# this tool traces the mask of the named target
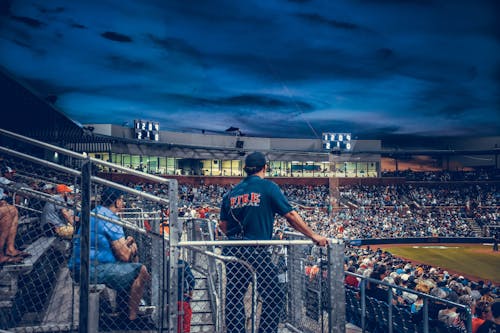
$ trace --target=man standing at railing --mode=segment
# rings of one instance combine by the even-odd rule
[[[291,226],[314,241],[317,245],[326,246],[328,242],[326,237],[314,233],[292,207],[280,189],[274,182],[264,179],[266,171],[266,158],[261,152],[253,152],[246,157],[244,169],[248,176],[224,196],[221,207],[220,218],[220,228],[230,240],[271,240],[273,235],[274,215],[278,214],[285,217]],[[259,333],[273,333],[278,331],[279,315],[283,306],[284,294],[279,284],[277,267],[273,264],[267,247],[245,246],[231,246],[223,248],[223,255],[236,257],[249,263],[257,273],[257,289],[263,301],[259,329]],[[245,324],[244,296],[252,279],[252,274],[245,266],[238,262],[228,262],[226,268],[227,281],[226,290],[226,324],[228,333],[245,333]]]

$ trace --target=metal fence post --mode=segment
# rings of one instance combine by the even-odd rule
[[[330,298],[329,319],[329,332],[345,332],[345,303],[344,270],[344,243],[340,241],[333,242],[333,239],[328,249],[328,266]]]
[[[420,310],[423,311],[423,331],[424,333],[428,333],[429,331],[429,321],[428,304],[428,300],[429,299],[425,298],[423,300],[423,309]]]
[[[169,323],[168,328],[170,333],[176,333],[178,329],[178,324],[177,320],[178,312],[177,302],[178,298],[178,270],[177,272],[179,253],[179,249],[178,245],[180,238],[182,227],[179,223],[178,216],[177,198],[178,194],[178,185],[177,180],[173,179],[169,185],[169,200],[170,210],[169,223],[170,227],[169,229],[170,233],[169,238],[168,283],[168,323]]]
[[[300,254],[299,247],[295,247],[291,246],[289,254],[290,262],[289,262],[287,274],[289,274],[288,279],[290,282],[290,290],[301,291],[303,287],[302,282],[302,277],[305,273],[303,271],[301,266],[299,262]],[[295,292],[290,294],[290,309],[302,309],[303,307],[301,296],[302,296],[302,292]],[[290,322],[295,325],[302,321],[302,311],[290,311],[289,314],[290,318]]]
[[[361,317],[362,329],[362,333],[366,333],[366,279],[362,278],[360,282],[359,287],[360,287],[361,307]]]
[[[89,268],[90,238],[90,208],[91,186],[91,172],[92,164],[89,158],[82,162],[81,187],[81,210],[80,229],[81,227],[80,240],[81,247],[80,260],[81,264],[80,271],[80,288],[79,311],[79,333],[88,333],[90,327],[97,323],[89,323],[89,292],[90,272]]]
[[[153,259],[151,265],[151,304],[156,307],[157,311],[154,312],[153,319],[155,322],[159,322],[160,312],[162,309],[162,297],[161,292],[164,288],[165,284],[163,264],[165,259],[165,255],[163,237],[163,233],[159,237],[153,236],[151,244],[152,248],[152,255]],[[152,235],[155,235],[160,232],[161,228],[160,223],[162,221],[155,218],[151,220]],[[162,214],[163,206],[161,206],[160,215]],[[159,256],[155,259],[155,255]]]

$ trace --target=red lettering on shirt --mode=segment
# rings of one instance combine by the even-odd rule
[[[230,204],[231,208],[239,208],[249,206],[259,206],[260,202],[260,198],[261,194],[253,192],[249,194],[244,194],[233,197],[230,198]]]
[[[259,204],[260,202],[260,193],[256,193],[252,192],[251,195],[251,203],[255,205]]]

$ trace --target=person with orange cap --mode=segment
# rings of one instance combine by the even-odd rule
[[[61,206],[56,203],[47,201],[44,206],[41,218],[42,226],[46,233],[51,235],[55,234],[64,239],[71,239],[75,230],[74,228],[75,216],[72,210],[65,208],[65,204],[69,202],[72,199],[73,191],[70,187],[64,184],[58,184],[56,187],[56,194],[52,197],[56,202],[61,202]]]

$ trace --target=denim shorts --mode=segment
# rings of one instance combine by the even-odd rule
[[[91,269],[90,278],[90,283],[102,283],[111,288],[117,290],[129,290],[132,284],[139,274],[142,264],[140,263],[124,263],[120,262],[118,263],[112,263],[100,264]]]

